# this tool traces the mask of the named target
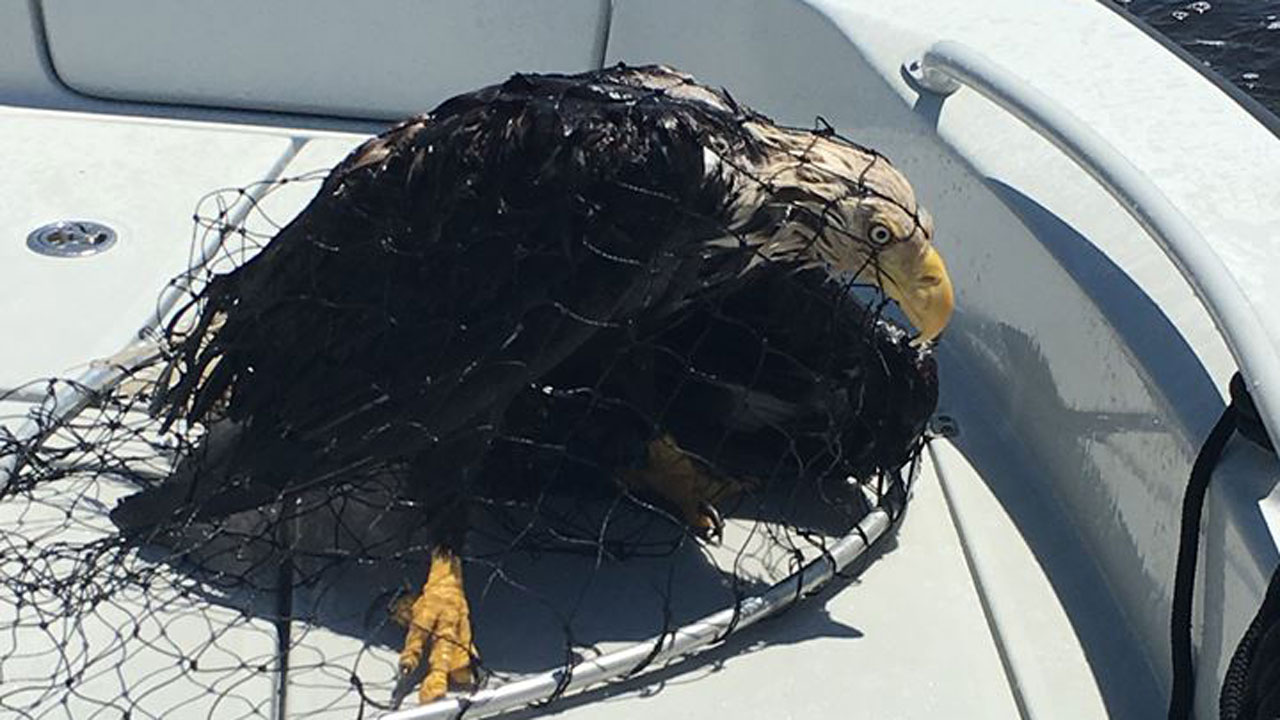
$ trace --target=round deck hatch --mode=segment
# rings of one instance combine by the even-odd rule
[[[58,257],[84,257],[99,254],[111,248],[117,241],[117,233],[110,227],[94,221],[76,220],[49,223],[34,230],[27,236],[27,247],[33,251],[43,255]]]

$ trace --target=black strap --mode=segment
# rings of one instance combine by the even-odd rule
[[[1232,378],[1229,385],[1231,404],[1237,409],[1237,430],[1247,439],[1271,452],[1275,452],[1272,442],[1263,423],[1253,400],[1241,375],[1237,372]]]
[[[1192,716],[1194,693],[1194,672],[1191,635],[1191,622],[1195,575],[1198,553],[1200,519],[1209,481],[1227,442],[1237,428],[1237,410],[1234,402],[1227,407],[1209,435],[1195,460],[1183,502],[1171,617],[1171,638],[1173,677],[1168,716],[1169,720],[1189,720]]]
[[[1280,717],[1280,568],[1273,574],[1261,607],[1243,636],[1229,664],[1221,690],[1219,701],[1220,719],[1225,720],[1248,720]]]
[[[1195,685],[1191,635],[1191,623],[1201,515],[1210,479],[1232,434],[1237,430],[1247,439],[1274,452],[1271,442],[1241,375],[1237,372],[1230,381],[1231,401],[1210,433],[1195,460],[1183,502],[1179,545],[1171,614],[1171,639],[1173,678],[1168,716],[1169,720],[1188,720],[1192,717]],[[1233,656],[1219,699],[1221,720],[1249,720],[1280,717],[1280,568],[1273,575],[1263,604]]]

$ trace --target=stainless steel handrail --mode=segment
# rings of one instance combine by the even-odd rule
[[[1107,190],[1169,256],[1210,314],[1242,373],[1274,443],[1280,440],[1280,348],[1230,271],[1202,235],[1145,174],[1125,158],[1116,148],[1062,105],[969,46],[952,40],[935,43],[909,71],[926,90],[945,95],[956,91],[962,83],[1010,113],[1062,151]]]

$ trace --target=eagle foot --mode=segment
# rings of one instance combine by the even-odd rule
[[[428,578],[419,596],[412,600],[405,596],[396,601],[392,609],[392,617],[407,626],[406,640],[399,660],[400,680],[397,685],[403,685],[418,676],[424,656],[428,664],[417,691],[420,703],[425,704],[440,698],[451,688],[474,685],[472,662],[478,655],[473,644],[468,605],[463,586],[460,560],[448,551],[438,550],[433,553]]]
[[[670,435],[664,434],[649,442],[646,467],[624,471],[621,480],[630,488],[652,492],[674,505],[689,528],[699,537],[709,543],[718,543],[723,537],[724,521],[714,503],[742,492],[750,483],[722,476],[706,468],[692,456],[682,450]]]

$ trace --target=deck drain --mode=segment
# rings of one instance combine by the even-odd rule
[[[115,230],[103,224],[91,221],[79,220],[75,221],[59,221],[44,225],[32,231],[27,237],[27,247],[37,253],[48,256],[61,257],[82,257],[100,254],[115,245],[117,238]]]

